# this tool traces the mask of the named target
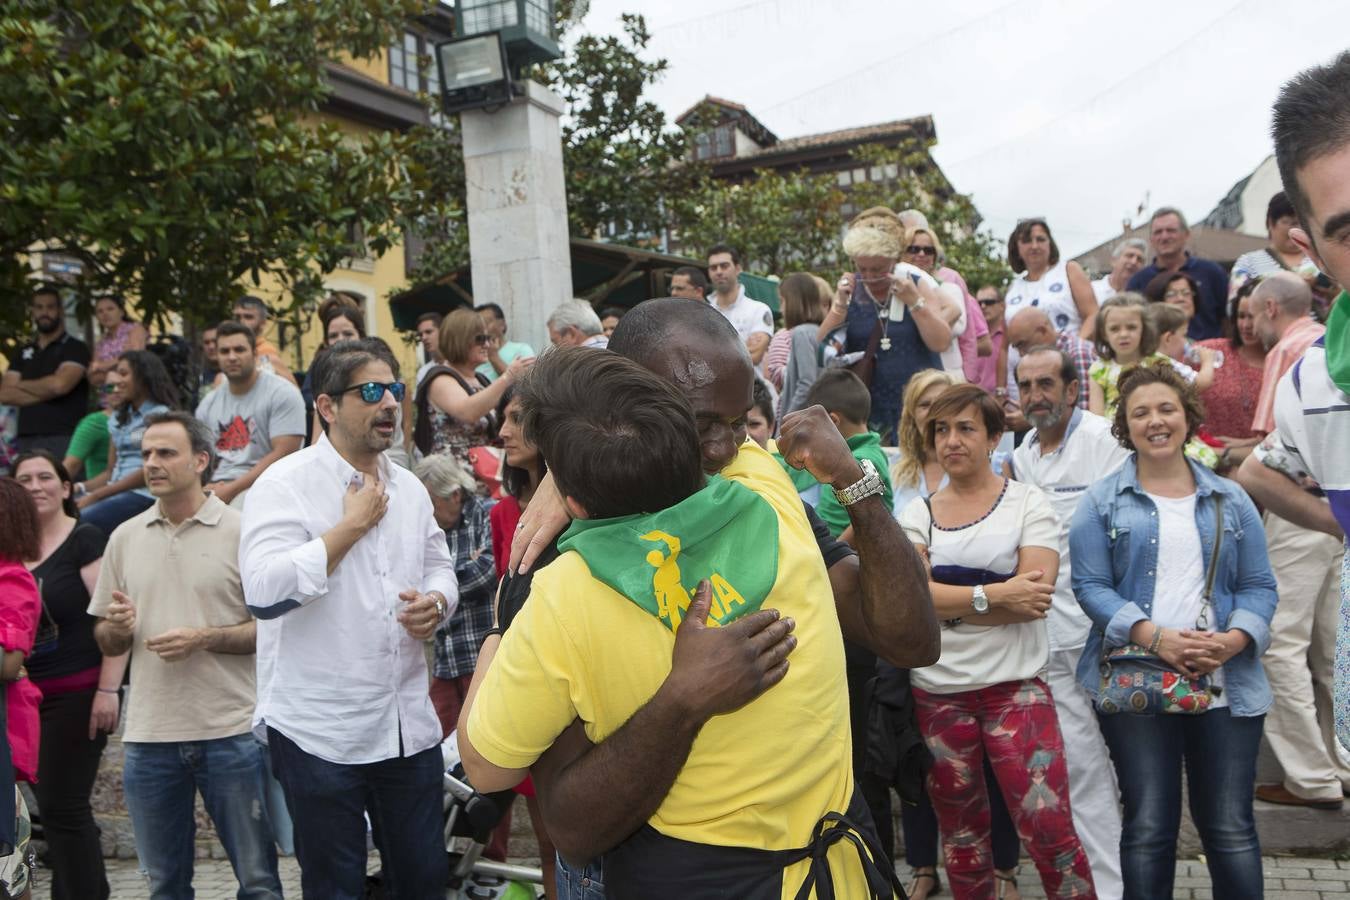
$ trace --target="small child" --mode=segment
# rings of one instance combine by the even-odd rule
[[[1213,384],[1214,370],[1220,364],[1212,348],[1198,346],[1186,337],[1190,319],[1182,308],[1172,305],[1155,303],[1150,308],[1159,337],[1158,351],[1178,363],[1186,364],[1195,374],[1193,381],[1197,391],[1204,391]]]
[[[1118,385],[1121,373],[1125,367],[1171,358],[1159,352],[1159,335],[1156,310],[1174,308],[1151,303],[1138,293],[1128,292],[1108,299],[1099,309],[1096,317],[1093,341],[1099,357],[1089,369],[1089,410],[1108,419],[1113,417],[1119,397]],[[1202,390],[1213,382],[1212,355],[1206,379],[1200,383],[1196,372],[1187,366],[1174,361],[1178,373]]]
[[[746,415],[747,435],[763,448],[770,449],[771,439],[776,430],[774,398],[767,384],[757,376],[754,383],[752,397],[752,406]]]
[[[882,499],[888,509],[892,508],[893,497],[889,474],[889,462],[881,447],[879,434],[869,431],[867,424],[871,410],[870,391],[857,376],[847,369],[833,368],[821,372],[806,400],[806,406],[821,405],[829,415],[857,460],[871,460],[883,484]],[[848,511],[835,499],[832,489],[822,484],[816,511],[834,536],[849,542],[852,532]]]

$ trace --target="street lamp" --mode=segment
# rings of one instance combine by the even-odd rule
[[[437,58],[443,89],[443,106],[447,114],[504,103],[522,91],[512,78],[519,78],[528,66],[558,58],[562,54],[555,37],[553,0],[459,0],[455,14],[456,39],[437,45]]]

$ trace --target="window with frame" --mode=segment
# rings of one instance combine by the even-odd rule
[[[439,75],[434,56],[434,44],[423,35],[412,31],[405,31],[400,42],[389,47],[389,83],[415,93],[427,93],[435,97],[440,92]]]

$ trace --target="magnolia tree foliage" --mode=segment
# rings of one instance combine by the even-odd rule
[[[426,132],[345,134],[318,114],[328,90],[324,67],[345,58],[369,58],[396,39],[405,20],[425,8],[420,0],[13,0],[0,11],[0,219],[0,287],[10,298],[26,296],[27,250],[36,245],[75,256],[83,263],[82,297],[104,290],[134,295],[145,318],[160,319],[173,311],[194,322],[217,318],[248,285],[270,275],[280,282],[287,300],[298,307],[319,294],[323,276],[353,251],[352,236],[361,234],[377,256],[399,239],[405,224],[447,220],[458,212],[443,188],[446,162]],[[11,334],[24,304],[6,302]]]

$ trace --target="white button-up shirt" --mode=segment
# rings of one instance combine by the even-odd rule
[[[1039,488],[1049,497],[1061,527],[1059,571],[1046,624],[1051,652],[1083,647],[1092,624],[1079,605],[1072,589],[1069,533],[1076,509],[1087,489],[1119,468],[1129,455],[1112,434],[1108,420],[1076,407],[1071,407],[1071,420],[1059,445],[1052,453],[1042,454],[1037,433],[1033,430],[1014,452],[1012,464],[1015,478]]]
[[[315,445],[280,459],[265,471],[246,496],[239,550],[239,565],[248,607],[257,618],[257,701],[252,728],[262,738],[270,725],[308,753],[336,764],[365,764],[400,756],[424,751],[440,742],[441,728],[428,695],[428,671],[422,643],[410,636],[398,621],[402,590],[440,591],[448,600],[447,618],[458,602],[457,583],[443,530],[436,525],[429,496],[415,476],[380,457],[381,475],[390,501],[383,519],[354,545],[330,575],[322,535],[340,522],[347,485],[363,478],[323,436]]]

